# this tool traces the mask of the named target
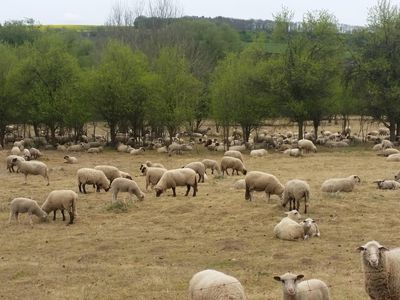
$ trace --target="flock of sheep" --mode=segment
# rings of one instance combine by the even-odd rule
[[[195,197],[198,191],[198,183],[203,182],[207,179],[206,170],[210,169],[214,173],[229,175],[229,169],[232,175],[242,173],[246,177],[236,184],[236,188],[245,189],[244,200],[253,201],[253,192],[265,192],[269,202],[271,194],[279,196],[283,207],[289,206],[286,215],[275,227],[273,231],[275,237],[284,240],[306,240],[313,237],[320,237],[319,227],[312,218],[308,218],[300,222],[300,206],[304,201],[304,214],[308,210],[310,202],[310,187],[306,181],[298,179],[289,180],[284,186],[275,175],[257,171],[250,171],[246,169],[242,153],[237,150],[230,150],[225,152],[220,162],[210,159],[192,162],[176,169],[168,170],[160,163],[145,162],[139,168],[146,181],[145,191],[151,186],[157,198],[168,189],[171,189],[175,198],[177,187],[186,187],[186,197],[192,188],[192,196]],[[375,241],[371,241],[360,248],[365,277],[365,289],[371,299],[400,299],[400,249],[389,250]],[[94,187],[98,193],[102,189],[112,192],[111,202],[115,202],[119,193],[124,192],[136,196],[139,201],[144,200],[145,194],[129,173],[124,172],[113,166],[100,165],[92,168],[80,168],[76,175],[79,192],[86,194],[86,184]],[[41,206],[30,198],[16,198],[11,201],[9,223],[14,219],[18,220],[18,214],[27,213],[32,224],[32,215],[45,220],[52,211],[56,220],[56,211],[60,210],[65,221],[64,210],[69,213],[69,224],[73,224],[77,213],[78,194],[71,190],[53,190]],[[189,282],[189,296],[191,300],[206,299],[245,299],[245,293],[242,285],[236,278],[214,270],[205,270],[195,274]],[[273,278],[282,283],[282,299],[297,299],[322,300],[329,299],[329,289],[327,284],[318,279],[301,280],[305,276],[288,273]],[[18,172],[24,175],[26,184],[28,175],[40,175],[50,184],[48,168],[45,163],[36,160],[43,155],[37,148],[24,149],[23,142],[16,142],[6,160],[7,169],[11,172]],[[343,178],[332,178],[322,182],[321,191],[329,193],[351,192],[360,179],[356,174]],[[302,156],[304,152],[317,152],[316,146],[310,140],[299,140],[297,149],[287,149],[290,156]],[[378,188],[389,189],[397,189],[399,185],[400,173],[392,180],[377,180]],[[395,149],[386,140],[379,144],[381,153],[390,153],[389,149]],[[252,157],[261,157],[268,153],[264,148],[249,152]],[[78,158],[71,156],[64,156],[65,163],[74,164],[78,163]],[[93,150],[88,153],[99,153],[101,150]],[[118,150],[122,149],[120,144]]]

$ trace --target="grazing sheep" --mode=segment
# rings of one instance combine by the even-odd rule
[[[82,168],[77,171],[77,175],[79,191],[82,193],[82,192],[86,194],[85,184],[91,184],[96,186],[96,191],[99,192],[102,187],[106,192],[108,191],[110,186],[110,182],[107,178],[103,171],[89,168]]]
[[[15,146],[13,148],[12,146],[11,152],[10,150],[11,155],[21,155],[21,151],[20,148],[19,148]]]
[[[158,183],[162,176],[167,170],[167,169],[155,167],[149,167],[142,165],[140,171],[141,169],[142,174],[144,174],[146,179],[146,191],[148,191],[148,186],[151,184],[153,188]]]
[[[13,164],[16,165],[20,173],[24,174],[25,178],[25,179],[24,183],[27,184],[27,176],[30,175],[40,175],[44,177],[44,179],[47,179],[47,185],[49,185],[49,183],[48,170],[47,165],[42,162],[36,161],[22,161],[15,157],[12,161]]]
[[[393,154],[389,155],[386,159],[386,161],[396,162],[400,162],[400,153],[396,154]]]
[[[277,195],[281,197],[281,196],[284,191],[284,187],[277,178],[273,175],[267,173],[256,171],[251,171],[246,175],[245,180],[246,185],[245,200],[252,201],[252,192],[255,191],[260,192],[264,191],[268,198],[268,203],[270,200],[270,195],[273,194]]]
[[[264,156],[268,154],[267,150],[263,149],[259,149],[255,150],[251,150],[250,155],[251,156],[256,157],[260,157]]]
[[[91,147],[93,148],[89,148],[87,151],[87,153],[97,153],[95,154],[103,152],[103,148],[101,147]]]
[[[8,223],[10,223],[13,218],[17,221],[19,222],[18,218],[18,214],[21,213],[28,213],[30,224],[33,225],[32,216],[32,215],[36,215],[38,217],[42,219],[46,219],[48,217],[47,216],[46,212],[41,209],[36,201],[31,199],[25,198],[15,198],[11,201],[10,206],[10,215]]]
[[[173,193],[173,197],[176,197],[176,192],[175,190],[177,186],[187,186],[187,190],[185,196],[187,196],[190,190],[190,187],[193,187],[193,197],[197,196],[196,195],[197,189],[197,183],[196,172],[191,169],[187,168],[180,169],[169,170],[164,173],[158,183],[154,188],[156,191],[156,197],[159,197],[167,188],[172,188]]]
[[[304,198],[305,205],[304,209],[304,213],[307,213],[307,207],[309,206],[310,188],[307,182],[302,180],[294,179],[287,182],[284,189],[282,200],[282,205],[284,208],[289,201],[289,210],[295,209],[299,210],[300,206],[300,200]]]
[[[63,163],[74,164],[78,163],[78,159],[76,157],[68,156],[64,156],[64,159],[67,160]]]
[[[391,299],[400,299],[400,248],[391,249],[391,250],[383,246],[377,241],[369,241],[364,245],[359,247],[358,249],[361,253],[361,259],[363,268],[365,283],[365,289],[371,300],[372,299],[382,300]]]
[[[240,171],[244,174],[242,175],[246,175],[247,171],[243,164],[241,160],[237,158],[226,156],[224,156],[221,161],[220,168],[222,172],[222,174],[223,176],[225,171],[227,175],[229,175],[227,169],[231,168],[232,170],[232,174],[230,175],[234,175],[235,170],[238,176],[239,174],[238,172]]]
[[[120,173],[121,178],[124,178],[132,180],[132,176],[128,173],[127,172],[119,171]]]
[[[145,152],[145,149],[142,147],[138,148],[140,149],[132,149],[130,152],[131,155],[137,155],[141,154]]]
[[[154,167],[166,169],[165,168],[161,163],[153,163],[150,161],[146,161],[144,164],[145,165],[149,167]],[[142,165],[143,167],[143,163]]]
[[[351,175],[351,176],[344,178],[332,178],[327,180],[322,184],[321,189],[324,192],[334,193],[337,192],[349,192],[353,191],[355,184],[361,182],[359,176],[355,175]]]
[[[243,158],[241,152],[233,150],[229,150],[224,153],[224,156],[233,157],[238,159],[243,162]]]
[[[298,141],[298,148],[303,150],[307,153],[312,151],[313,152],[317,152],[317,148],[316,147],[313,143],[312,141],[306,139],[302,139]]]
[[[121,172],[119,169],[113,166],[107,165],[97,165],[99,166],[95,166],[94,169],[102,171],[110,181],[110,183],[112,183],[114,179],[122,177]],[[132,179],[131,177],[130,179]]]
[[[207,159],[203,159],[202,162],[204,165],[206,169],[210,169],[212,170],[212,174],[214,174],[214,170],[215,170],[219,173],[218,174],[222,173],[220,172],[220,168],[218,164],[215,160]],[[206,174],[206,171],[205,172]]]
[[[285,300],[329,300],[330,298],[328,286],[322,281],[318,279],[312,279],[304,281],[299,283],[297,282],[305,276],[303,275],[297,275],[290,272],[280,276],[274,276],[275,280],[282,282],[283,286],[283,294],[282,299]]]
[[[29,149],[31,156],[32,159],[37,159],[42,156],[42,155],[41,151],[35,148],[30,148],[30,151]]]
[[[305,235],[305,239],[313,237],[320,237],[320,232],[319,228],[317,224],[313,219],[309,218],[306,219],[300,223],[303,227]]]
[[[291,241],[299,239],[305,239],[304,225],[298,223],[298,221],[301,217],[297,210],[292,210],[291,212],[286,212],[287,216],[282,219],[274,228],[274,235],[279,239]]]
[[[205,165],[201,162],[192,162],[184,166],[184,168],[189,168],[195,171],[199,176],[198,182],[203,182],[204,184]]]
[[[234,189],[238,189],[241,190],[241,189],[245,190],[246,186],[245,179],[239,179],[241,180],[237,180],[234,184],[234,186],[233,184]]]
[[[283,152],[285,154],[289,154],[289,156],[295,157],[299,157],[303,156],[303,150],[298,148],[291,148],[293,149],[288,149]]]
[[[15,164],[14,162],[13,164],[13,159],[22,160],[20,161],[25,161],[25,159],[23,157],[15,155],[9,155],[6,159],[6,163],[8,171],[11,173],[11,172],[15,172],[14,168]],[[17,171],[18,173],[18,170]]]
[[[74,191],[70,190],[55,190],[50,192],[47,198],[43,204],[41,208],[48,214],[53,211],[54,215],[53,216],[53,220],[56,221],[56,212],[59,208],[61,211],[63,217],[63,221],[65,221],[64,209],[68,211],[70,217],[69,224],[73,224],[74,218],[76,214],[76,208],[78,196]]]
[[[244,300],[246,299],[243,286],[241,284],[236,278],[215,270],[207,269],[209,270],[204,270],[197,273],[192,277],[189,283],[189,300]]]
[[[374,183],[377,183],[378,189],[393,189],[391,190],[399,189],[400,187],[400,182],[399,182],[395,180],[381,180],[377,181],[374,181]]]
[[[124,178],[116,178],[111,184],[112,198],[112,202],[117,200],[117,196],[119,192],[127,192],[131,195],[134,194],[140,201],[144,200],[145,195],[144,194],[140,189],[135,181]]]

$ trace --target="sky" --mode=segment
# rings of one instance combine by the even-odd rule
[[[281,11],[282,7],[286,7],[293,11],[295,15],[295,21],[301,21],[304,12],[324,9],[335,15],[339,22],[350,25],[366,25],[369,8],[377,4],[377,0],[264,0],[174,0],[182,9],[183,15],[213,17],[220,16],[244,19],[273,19],[273,14]],[[104,24],[116,0],[0,0],[0,23],[9,20],[20,20],[26,18],[32,18],[39,23],[44,25],[53,24],[101,25]],[[135,6],[137,1],[133,0],[119,0],[119,2],[126,3],[131,6]],[[392,0],[392,4],[400,5],[400,0],[394,1]]]

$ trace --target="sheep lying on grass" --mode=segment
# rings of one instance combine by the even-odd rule
[[[305,239],[304,226],[298,223],[298,221],[301,217],[297,210],[293,210],[284,214],[288,215],[282,219],[274,228],[274,235],[279,239],[291,241],[301,239]]]
[[[197,183],[196,172],[191,169],[187,168],[169,170],[164,173],[158,183],[155,187],[156,193],[156,197],[158,197],[167,189],[171,188],[173,191],[173,197],[176,197],[176,190],[175,192],[177,186],[187,186],[187,190],[185,196],[187,196],[190,190],[190,187],[193,187],[193,197],[197,196],[196,195],[197,189]]]
[[[66,155],[68,156],[64,156],[64,159],[67,160],[63,163],[74,164],[78,163],[78,159],[75,157],[70,156]]]
[[[41,209],[37,202],[34,200],[26,198],[16,198],[11,201],[10,206],[10,211],[9,222],[8,220],[9,224],[13,218],[19,223],[18,216],[21,213],[28,213],[30,224],[33,225],[32,216],[33,215],[34,215],[43,220],[47,219],[47,213]]]
[[[349,192],[353,191],[354,188],[356,183],[360,183],[361,181],[359,176],[355,175],[351,175],[351,176],[344,178],[332,178],[327,180],[322,184],[321,189],[324,192],[334,193],[337,192]]]
[[[251,150],[250,152],[250,156],[256,157],[260,157],[264,156],[268,154],[267,150],[263,149],[259,149],[255,150]]]
[[[148,167],[154,167],[167,169],[160,163],[153,163],[150,161],[146,161],[145,163],[141,165],[141,168],[144,164],[145,165]]]
[[[47,185],[49,185],[49,183],[48,170],[47,165],[42,162],[36,161],[22,161],[17,158],[12,159],[12,164],[16,165],[20,173],[24,174],[25,179],[24,183],[27,184],[27,176],[30,175],[40,175],[46,179],[47,181]]]
[[[233,189],[244,190],[246,189],[246,186],[245,179],[239,179],[241,180],[237,180],[234,184],[233,187],[235,188]]]
[[[52,220],[56,220],[56,210],[60,209],[63,217],[63,221],[65,221],[64,209],[68,211],[70,217],[69,224],[73,224],[74,218],[76,214],[76,208],[78,196],[74,191],[70,190],[55,190],[50,192],[47,198],[43,204],[41,208],[48,214],[53,211],[54,215]]]
[[[319,228],[317,224],[313,219],[309,218],[306,219],[300,223],[303,227],[305,235],[304,239],[305,239],[313,237],[320,237],[320,232]]]
[[[374,181],[374,183],[377,183],[378,189],[394,189],[392,190],[399,189],[400,187],[400,182],[399,182],[395,180],[377,180],[379,181]]]
[[[307,153],[312,151],[313,152],[317,152],[317,148],[316,147],[313,143],[312,141],[306,139],[302,139],[298,141],[298,148],[305,151]]]
[[[144,194],[140,189],[136,183],[135,181],[129,179],[123,178],[116,178],[111,184],[112,198],[112,202],[117,200],[117,196],[119,192],[126,192],[130,194],[130,196],[135,195],[140,201],[144,200],[145,195]]]

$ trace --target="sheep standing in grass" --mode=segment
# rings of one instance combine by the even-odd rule
[[[11,173],[11,172],[15,172],[14,168],[15,164],[13,161],[13,159],[22,160],[20,161],[24,161],[26,160],[22,157],[17,155],[9,155],[6,159],[6,163],[8,171]],[[17,171],[18,173],[18,168]]]
[[[21,153],[21,152],[20,148],[19,148],[15,146],[11,149],[11,152],[10,150],[11,155],[20,155]]]
[[[233,157],[239,159],[243,162],[243,157],[240,151],[233,150],[229,150],[224,153],[224,156]]]
[[[320,232],[319,228],[317,224],[313,219],[309,218],[308,218],[303,221],[299,224],[303,225],[305,235],[305,239],[313,237],[320,237]]]
[[[130,196],[135,195],[140,201],[144,200],[145,195],[144,194],[140,189],[136,183],[135,181],[124,178],[116,178],[111,184],[112,198],[112,202],[117,200],[117,196],[119,192],[126,192],[130,194]]]
[[[197,273],[192,277],[189,283],[189,300],[244,300],[246,299],[243,286],[241,284],[236,278],[215,270],[208,269]]]
[[[76,208],[78,196],[74,191],[70,190],[55,190],[50,192],[47,198],[43,204],[41,208],[44,211],[48,214],[53,211],[54,215],[53,216],[53,220],[56,221],[56,211],[60,209],[63,217],[63,222],[66,219],[64,213],[64,209],[68,212],[70,217],[69,224],[73,224],[74,219],[76,214]]]
[[[283,284],[283,295],[282,300],[329,300],[330,298],[328,286],[322,281],[318,279],[312,279],[300,282],[301,283],[297,282],[302,279],[305,275],[297,275],[290,272],[280,276],[276,276],[273,278]]]
[[[295,209],[299,211],[300,205],[300,201],[304,198],[305,207],[304,208],[304,213],[307,213],[307,208],[309,205],[310,192],[310,188],[307,182],[302,180],[294,179],[287,182],[284,189],[282,200],[282,206],[285,207],[289,201],[289,210]]]
[[[146,183],[146,191],[148,191],[148,186],[151,184],[153,188],[158,183],[162,176],[167,170],[168,169],[153,167],[149,167],[142,165],[140,169],[143,175],[145,175]]]
[[[301,239],[305,239],[305,235],[304,228],[303,224],[299,224],[298,221],[301,217],[301,216],[297,210],[293,210],[284,214],[288,215],[282,219],[274,228],[274,235],[278,238],[283,240],[287,240],[291,241]]]
[[[110,183],[112,183],[114,179],[124,177],[123,175],[128,176],[125,178],[132,179],[132,178],[128,173],[122,172],[117,168],[113,166],[107,165],[98,165],[100,166],[95,166],[94,169],[98,170],[103,171],[106,176],[110,181]]]
[[[221,173],[220,168],[218,164],[215,160],[207,159],[203,159],[201,162],[203,163],[206,169],[211,169],[212,173],[213,175],[215,169],[219,175]],[[206,174],[206,171],[205,172]]]
[[[245,200],[252,201],[252,191],[262,192],[264,191],[266,193],[269,203],[270,199],[270,195],[273,194],[277,195],[281,197],[281,196],[284,191],[284,187],[277,178],[273,175],[267,173],[256,171],[251,171],[246,175],[245,180],[246,185]]]
[[[400,182],[399,182],[395,180],[381,180],[377,181],[374,181],[374,183],[377,183],[378,189],[393,189],[391,190],[399,189],[400,187]]]
[[[313,143],[312,141],[306,139],[302,139],[298,141],[298,148],[303,150],[307,153],[312,151],[313,152],[317,152],[317,148],[316,147]]]
[[[17,221],[19,222],[18,217],[19,213],[28,213],[30,224],[33,225],[32,216],[33,215],[35,215],[43,220],[47,218],[47,213],[41,209],[36,201],[31,199],[25,198],[16,198],[11,201],[10,206],[10,211],[9,224],[13,218]]]
[[[99,192],[102,187],[106,192],[108,191],[110,186],[110,182],[107,178],[103,171],[89,168],[82,168],[77,171],[78,187],[80,192],[86,193],[85,185],[87,184],[91,184],[95,186],[96,186],[96,191]]]
[[[204,184],[205,165],[201,162],[192,162],[184,166],[184,168],[189,168],[195,171],[199,176],[198,182],[203,182]]]
[[[37,159],[42,156],[42,155],[41,151],[35,148],[30,148],[30,151],[29,149],[31,156],[32,159]]]
[[[354,190],[355,184],[360,183],[361,181],[358,175],[351,175],[351,176],[344,178],[332,178],[327,180],[322,184],[321,189],[324,192],[334,193],[337,192],[350,192]]]
[[[232,174],[231,174],[233,177],[235,170],[238,176],[239,174],[238,172],[240,171],[244,174],[242,175],[246,175],[247,171],[243,164],[241,160],[237,158],[226,156],[224,156],[221,161],[221,166],[220,168],[222,172],[222,174],[223,176],[225,171],[228,176],[228,169],[232,168]]]
[[[191,169],[187,168],[169,170],[164,173],[158,183],[155,187],[156,193],[156,197],[159,197],[166,189],[171,188],[173,191],[173,197],[176,197],[176,186],[187,186],[187,190],[185,196],[188,196],[191,187],[193,187],[193,197],[197,196],[196,195],[197,189],[197,183],[196,172]]]
[[[24,149],[22,153],[24,158],[25,158],[26,162],[27,161],[31,160],[31,154],[29,150],[28,149]]]
[[[24,184],[25,183],[26,185],[27,181],[27,176],[30,175],[40,175],[46,179],[47,181],[47,185],[49,185],[49,183],[48,170],[47,165],[42,162],[36,161],[22,161],[15,157],[12,161],[13,164],[16,165],[20,173],[24,174],[25,178]]]
[[[359,247],[358,249],[361,253],[361,259],[363,268],[365,283],[365,289],[370,298],[371,299],[384,300],[389,299],[391,300],[400,299],[400,248],[390,249],[386,248],[376,241],[370,241],[364,245]]]
[[[74,164],[78,163],[78,159],[76,157],[68,156],[64,156],[64,159],[67,160],[63,163]]]

